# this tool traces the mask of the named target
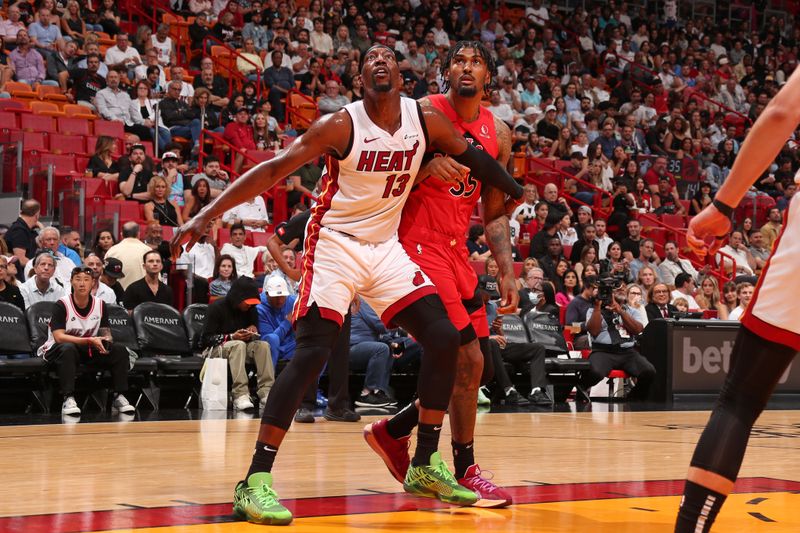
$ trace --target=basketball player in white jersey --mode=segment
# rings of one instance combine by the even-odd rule
[[[772,254],[763,270],[754,294],[741,319],[742,324],[730,357],[730,369],[718,401],[694,452],[675,529],[676,533],[704,533],[709,531],[727,496],[732,490],[740,468],[752,427],[764,408],[774,388],[800,349],[800,318],[798,314],[800,291],[796,271],[800,256],[800,202],[796,199],[791,202],[782,234],[775,243]],[[702,257],[707,253],[713,256],[722,245],[730,229],[730,217],[748,190],[774,160],[800,122],[800,70],[795,70],[786,84],[770,102],[753,126],[741,148],[731,172],[712,203],[690,222],[688,244]],[[799,172],[794,182],[800,182]]]
[[[520,199],[523,190],[490,155],[470,146],[441,112],[432,108],[421,109],[415,101],[400,97],[401,77],[393,50],[376,44],[363,55],[364,99],[317,121],[282,154],[249,170],[177,232],[172,244],[175,251],[184,241],[192,245],[200,238],[208,221],[268,188],[321,153],[327,154],[325,186],[307,228],[299,298],[294,311],[298,346],[293,359],[277,379],[265,407],[251,467],[245,480],[237,485],[234,497],[234,512],[252,522],[264,524],[288,524],[292,519],[291,512],[281,505],[273,488],[271,471],[276,454],[307,387],[319,375],[329,355],[349,305],[358,292],[387,324],[396,323],[411,333],[424,349],[418,385],[420,403],[417,447],[403,487],[409,492],[459,505],[471,505],[478,499],[475,493],[459,485],[437,452],[440,431],[453,387],[456,360],[460,338],[430,280],[408,257],[396,237],[401,213],[427,148],[443,152],[470,169],[475,177]]]

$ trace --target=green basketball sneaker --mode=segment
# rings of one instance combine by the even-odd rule
[[[293,517],[290,511],[279,502],[277,493],[271,488],[273,482],[271,473],[252,473],[246,481],[241,481],[237,484],[234,495],[233,510],[236,515],[252,523],[268,525],[287,525],[292,521]]]
[[[414,495],[438,499],[446,503],[464,506],[469,506],[477,503],[478,497],[476,493],[458,484],[454,476],[449,470],[446,464],[441,458],[440,453],[436,452],[431,456],[430,465],[417,466],[411,465],[408,469],[403,485],[405,491]]]

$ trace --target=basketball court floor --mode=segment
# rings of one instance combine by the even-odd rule
[[[432,500],[406,495],[361,438],[361,427],[376,417],[366,417],[358,424],[331,423],[318,418],[315,424],[294,424],[281,450],[274,473],[279,494],[297,517],[288,532],[489,532],[670,533],[690,455],[709,411],[633,412],[595,403],[589,412],[527,412],[479,414],[475,447],[480,464],[514,495],[515,505],[503,510],[449,507]],[[118,531],[213,533],[264,531],[271,528],[237,521],[231,514],[232,488],[248,467],[259,422],[256,418],[228,419],[226,413],[199,413],[201,419],[2,426],[0,432],[0,533],[53,533]],[[720,515],[715,532],[800,532],[800,470],[797,443],[800,432],[800,411],[771,409],[758,421],[735,493]],[[448,427],[443,430],[443,454],[451,463]]]

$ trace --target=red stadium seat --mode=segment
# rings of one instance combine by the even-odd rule
[[[22,135],[23,150],[31,150],[46,151],[48,148],[47,139],[45,134],[40,132],[32,132],[24,131]]]
[[[59,133],[53,133],[49,135],[50,151],[57,154],[86,154],[86,149],[85,139],[83,136],[73,135],[66,135]]]
[[[61,117],[57,119],[58,121],[58,131],[63,134],[80,135],[87,136],[92,134],[91,127],[91,121],[85,118],[65,117]]]
[[[49,132],[53,132],[57,131],[53,117],[33,114],[25,114],[20,116],[20,127],[25,131]]]
[[[97,136],[105,135],[120,139],[124,137],[124,124],[120,121],[98,120],[94,122],[94,135]]]

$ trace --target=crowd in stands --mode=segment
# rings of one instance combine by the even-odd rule
[[[519,273],[520,317],[533,311],[549,314],[574,332],[576,347],[586,346],[594,292],[602,278],[615,277],[638,323],[698,310],[720,319],[739,319],[780,231],[783,215],[797,189],[799,128],[749,194],[750,200],[769,199],[769,211],[739,213],[727,245],[712,264],[699,264],[686,257],[678,241],[649,238],[642,216],[667,217],[680,229],[709,203],[729,173],[748,129],[796,67],[800,31],[791,14],[763,21],[745,7],[733,21],[719,8],[714,16],[687,17],[690,6],[676,1],[634,8],[625,2],[587,2],[584,8],[532,0],[525,11],[480,5],[473,0],[418,0],[362,4],[350,1],[173,0],[171,17],[186,16],[189,42],[179,41],[169,22],[128,24],[113,1],[24,0],[6,5],[0,25],[0,96],[9,97],[8,82],[52,85],[89,112],[124,124],[125,139],[99,136],[86,173],[114,185],[119,197],[143,204],[144,224],[124,220],[120,236],[98,228],[84,244],[71,228],[41,227],[39,203],[27,199],[0,243],[0,299],[24,308],[41,301],[57,302],[70,293],[76,267],[91,271],[90,295],[131,311],[143,302],[176,303],[168,275],[176,265],[192,265],[194,302],[224,300],[240,278],[255,279],[263,292],[253,322],[240,321],[271,348],[271,368],[292,354],[291,333],[285,317],[297,287],[296,274],[302,243],[277,246],[283,270],[258,235],[271,233],[270,205],[259,195],[210,224],[207,236],[173,265],[163,232],[190,219],[250,165],[247,152],[279,149],[297,134],[287,116],[287,94],[294,89],[309,97],[322,115],[363,97],[358,59],[375,42],[394,48],[403,78],[403,95],[414,98],[441,92],[445,84],[440,68],[455,41],[475,38],[490,47],[498,66],[485,104],[512,129],[514,152],[539,163],[525,166],[525,199],[511,215],[511,238]],[[391,367],[413,350],[402,332],[382,331],[364,303],[352,316],[363,324],[353,339],[353,365],[367,373],[361,400],[370,405],[389,403]],[[303,212],[316,195],[323,164],[315,160],[286,179],[288,212]],[[469,255],[485,278],[481,283],[490,309],[496,296],[496,267],[480,225],[474,225],[465,239]],[[521,356],[507,346],[501,326],[489,312],[493,338],[506,362],[531,364],[531,401],[539,403],[544,389],[536,349]],[[202,130],[214,132],[234,147],[221,158],[205,153],[200,143]],[[227,46],[242,80],[229,83],[232,74],[207,52],[213,44]],[[236,346],[234,360],[263,360],[262,348]],[[502,396],[515,403],[515,388],[500,374]],[[258,396],[263,401],[270,377],[265,364]],[[157,144],[157,151],[148,156],[147,142]]]

